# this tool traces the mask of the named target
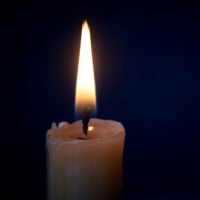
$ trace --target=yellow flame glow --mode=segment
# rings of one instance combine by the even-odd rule
[[[84,21],[82,25],[82,29],[81,40],[80,49],[79,60],[77,77],[76,86],[76,95],[75,102],[76,112],[80,112],[86,107],[90,107],[91,110],[94,110],[96,106],[96,94],[95,83],[93,66],[92,51],[91,44],[90,29],[88,25],[87,21]]]

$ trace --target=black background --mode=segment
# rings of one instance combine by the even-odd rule
[[[65,120],[71,122],[75,121],[74,108],[74,100],[76,76],[80,41],[81,26],[83,19],[88,19],[91,29],[93,56],[96,81],[98,108],[97,118],[112,119],[122,122],[126,130],[126,138],[124,156],[124,199],[200,199],[200,193],[200,89],[200,50],[200,6],[190,2],[178,2],[158,4],[143,3],[122,3],[114,2],[93,3],[95,2],[80,3],[20,2],[14,3],[10,2],[1,7],[1,20],[3,56],[1,68],[2,101],[1,150],[1,195],[6,195],[6,199],[45,199],[46,187],[46,163],[45,134],[51,123]]]

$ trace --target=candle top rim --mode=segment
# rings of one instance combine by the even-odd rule
[[[82,123],[80,120],[72,123],[71,124],[67,122],[60,122],[57,127],[56,123],[52,123],[52,127],[48,130],[47,135],[48,139],[52,141],[52,142],[56,142],[66,144],[88,144],[98,142],[96,143],[108,141],[116,137],[123,136],[123,138],[125,134],[125,130],[123,125],[119,122],[112,120],[92,119],[90,121],[90,125],[95,128],[94,129],[94,136],[92,135],[93,133],[91,133],[91,138],[86,140],[82,140],[77,138],[82,133],[81,131]]]

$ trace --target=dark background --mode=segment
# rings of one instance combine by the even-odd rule
[[[97,118],[118,120],[124,124],[126,131],[126,139],[124,155],[124,199],[200,199],[200,68],[199,50],[200,44],[200,6],[189,2],[179,2],[158,4],[142,3],[119,3],[113,2],[108,3],[44,3],[38,2],[14,3],[10,2],[1,8],[1,35],[1,42],[3,49],[3,63],[1,67],[1,84],[3,88],[1,92],[2,107],[1,144],[1,195],[6,195],[5,199],[30,199],[44,200],[46,187],[46,162],[45,135],[51,123],[65,120],[71,122],[75,121],[74,108],[74,97],[82,21],[87,18],[91,28],[93,56],[95,70],[98,106]]]

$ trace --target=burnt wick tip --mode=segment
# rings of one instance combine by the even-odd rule
[[[87,134],[88,130],[88,125],[84,125],[86,126],[83,125],[83,126],[82,130],[83,128],[83,133],[86,134]]]
[[[83,110],[82,117],[82,121],[83,125],[82,129],[84,134],[87,134],[88,132],[88,125],[90,118],[90,110],[91,109],[87,108]]]

